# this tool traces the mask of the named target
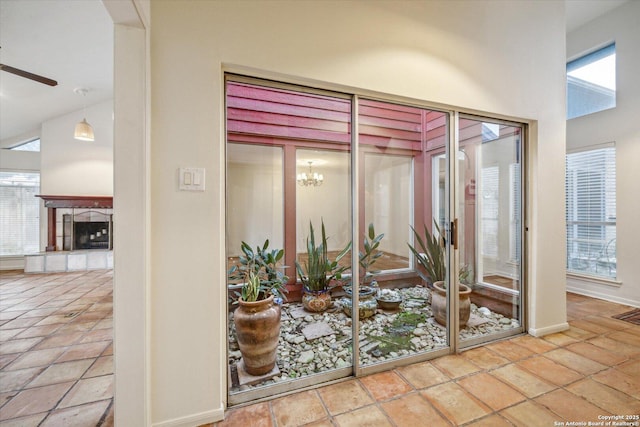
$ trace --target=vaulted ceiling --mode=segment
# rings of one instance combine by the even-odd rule
[[[112,22],[101,0],[0,0],[0,63],[50,78],[58,82],[58,86],[52,87],[4,72],[0,72],[0,145],[5,146],[15,145],[24,136],[39,128],[42,122],[82,108],[84,103],[91,105],[113,97],[113,27]],[[568,32],[629,0],[566,0],[567,10],[567,26]],[[73,91],[80,87],[90,89],[85,99]]]
[[[91,105],[113,97],[113,24],[101,0],[70,1],[66,0],[0,0],[0,63],[56,80],[59,85],[52,87],[5,72],[0,72],[0,141],[22,135],[40,127],[42,122],[82,108],[84,103]],[[74,93],[74,88],[82,87],[90,90],[85,97]]]

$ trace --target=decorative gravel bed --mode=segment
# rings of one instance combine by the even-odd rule
[[[295,379],[304,376],[350,366],[352,355],[352,319],[344,313],[340,298],[336,298],[331,309],[323,313],[309,313],[303,309],[301,303],[285,303],[282,307],[282,316],[277,363],[280,372],[277,376],[257,384],[261,386]],[[421,286],[396,289],[402,296],[403,301],[398,311],[377,310],[374,316],[361,320],[359,333],[360,363],[364,366],[379,363],[400,357],[431,351],[446,346],[446,328],[434,322],[430,306],[430,290]],[[471,304],[471,316],[467,326],[460,333],[461,341],[519,327],[518,320],[505,317],[486,308]],[[244,391],[257,385],[239,385],[236,373],[241,356],[236,340],[232,312],[229,316],[229,361],[232,377],[232,392]]]

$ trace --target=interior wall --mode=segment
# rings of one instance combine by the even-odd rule
[[[268,239],[270,250],[284,248],[284,218],[282,193],[283,189],[281,152],[271,147],[258,147],[262,151],[255,153],[256,157],[263,160],[264,164],[234,163],[228,163],[227,180],[227,203],[229,219],[227,226],[227,256],[237,256],[241,254],[241,242],[246,242],[253,248],[260,246]],[[270,154],[273,152],[273,156],[265,155],[265,151]]]
[[[109,100],[92,106],[87,106],[86,112],[79,110],[42,123],[41,146],[41,194],[48,195],[78,195],[113,196],[113,101]],[[84,118],[92,125],[95,135],[95,141],[91,142],[75,140],[73,136],[75,125]]]
[[[640,225],[636,216],[640,209],[640,199],[637,185],[640,180],[640,169],[637,164],[640,157],[640,128],[637,121],[640,116],[640,86],[638,82],[638,70],[640,66],[640,27],[638,20],[640,13],[640,2],[630,1],[595,20],[590,22],[567,35],[567,56],[568,60],[614,41],[616,45],[616,108],[569,120],[567,124],[567,150],[582,148],[615,141],[616,151],[617,269],[617,283],[601,283],[579,279],[574,276],[567,279],[569,289],[576,292],[640,307],[640,264],[637,260]]]
[[[324,182],[321,186],[315,187],[296,187],[296,245],[298,253],[307,253],[307,239],[310,234],[309,223],[313,223],[316,246],[321,243],[321,227],[324,222],[327,239],[327,250],[332,251],[340,251],[351,241],[351,178],[349,165],[350,159],[350,154],[345,152],[327,155],[332,159],[332,167],[318,167],[313,170],[323,174]],[[299,166],[297,173],[308,172],[308,168]]]
[[[223,70],[244,71],[264,77],[322,86],[340,85],[363,92],[373,91],[490,112],[508,118],[531,118],[531,180],[534,190],[530,197],[530,264],[529,324],[531,332],[539,334],[566,328],[564,257],[564,196],[563,187],[565,122],[564,115],[565,12],[563,2],[476,2],[420,1],[342,2],[255,1],[233,2],[165,1],[150,4],[154,24],[151,34],[151,230],[162,230],[151,235],[150,291],[151,319],[151,421],[158,426],[191,425],[213,421],[226,405],[226,331],[224,183],[224,93]],[[187,165],[206,168],[206,192],[179,192],[176,170]]]
[[[404,257],[409,257],[409,249],[407,245],[411,238],[411,231],[407,224],[412,224],[413,200],[413,161],[411,157],[375,155],[365,155],[365,185],[365,223],[360,225],[367,236],[369,223],[373,223],[376,235],[385,234],[380,243],[379,250]]]
[[[40,167],[40,152],[22,151],[17,151],[5,149],[2,149],[0,157],[0,170],[21,171],[39,171]]]

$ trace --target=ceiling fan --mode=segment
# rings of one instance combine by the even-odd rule
[[[16,68],[4,64],[0,64],[0,70],[14,74],[46,85],[53,86],[57,86],[58,82],[52,79]]]
[[[43,84],[51,86],[55,86],[58,84],[57,81],[35,74],[3,64],[0,64],[0,70],[14,74]]]
[[[7,72],[47,85],[51,86],[55,86],[58,84],[57,81],[35,74],[16,68],[4,64],[0,64],[0,70]]]

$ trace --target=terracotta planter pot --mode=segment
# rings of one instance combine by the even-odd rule
[[[314,312],[323,312],[328,309],[331,305],[331,296],[329,290],[315,291],[311,291],[303,288],[303,293],[302,300],[303,306],[307,311]]]
[[[374,297],[375,289],[367,286],[359,286],[359,301],[358,308],[359,318],[362,319],[375,315],[377,308],[377,302]],[[352,288],[346,287],[343,289],[349,298],[342,299],[343,310],[347,315],[351,316],[352,312]]]
[[[433,288],[431,305],[432,311],[437,322],[446,327],[447,317],[447,306],[446,291],[443,281],[433,282]],[[459,316],[460,328],[464,328],[469,320],[470,314],[470,295],[472,291],[469,287],[463,284],[460,284],[459,301]]]
[[[271,371],[275,367],[277,347],[280,333],[281,313],[280,305],[274,305],[274,296],[254,302],[246,302],[241,299],[238,300],[239,305],[234,314],[234,320],[239,348],[241,352],[246,372],[255,376],[263,375]]]

